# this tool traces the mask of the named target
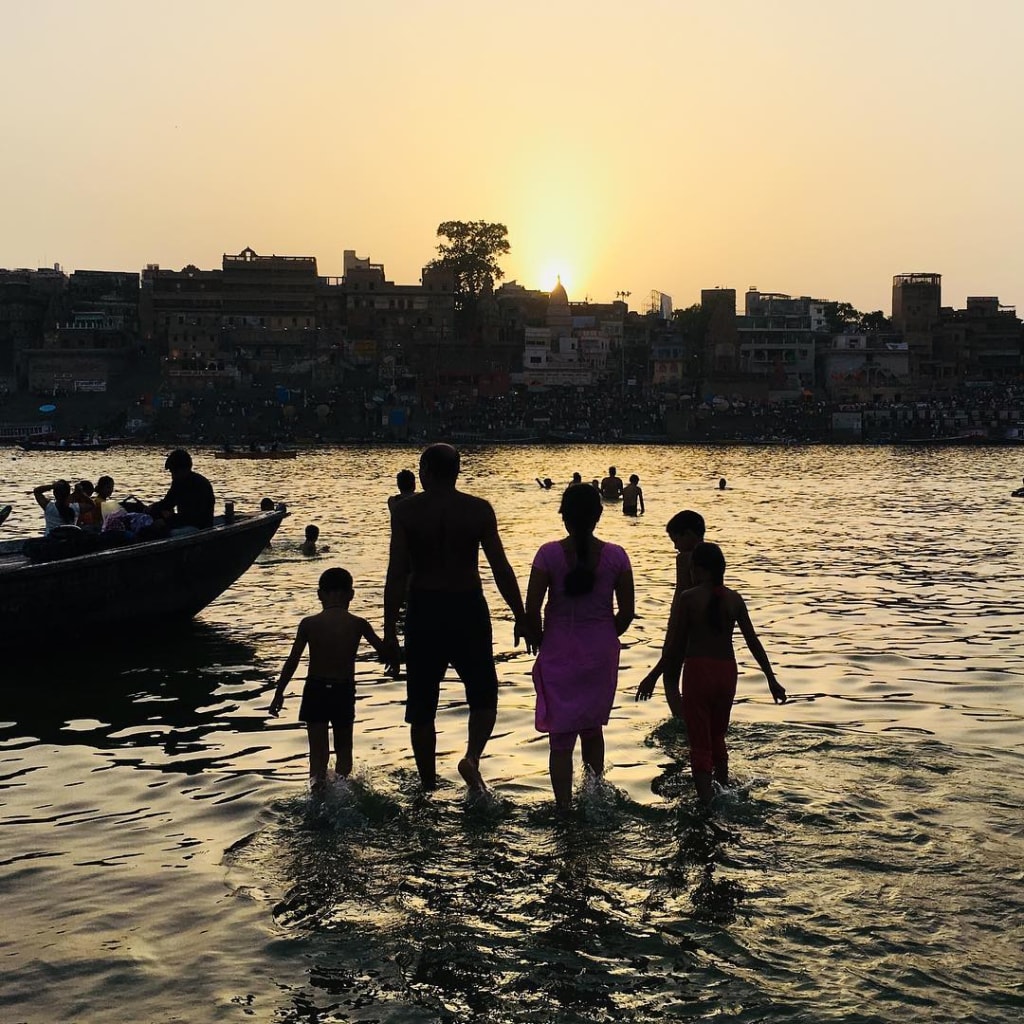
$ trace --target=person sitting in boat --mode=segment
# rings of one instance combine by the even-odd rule
[[[115,485],[114,479],[107,474],[98,479],[93,500],[99,507],[102,519],[121,508],[120,503],[112,498]]]
[[[163,521],[173,536],[211,527],[213,523],[215,500],[214,490],[208,479],[193,470],[192,458],[188,452],[182,449],[176,449],[169,454],[165,462],[165,469],[171,473],[172,485],[163,499],[149,506],[148,511],[154,520]]]
[[[40,485],[33,490],[33,495],[43,511],[45,528],[44,535],[49,535],[53,530],[65,526],[78,526],[79,505],[71,501],[72,490],[69,483],[62,479],[48,485]],[[52,492],[52,500],[46,497],[47,492]]]
[[[96,532],[101,528],[102,524],[101,512],[94,498],[95,488],[89,480],[82,480],[76,484],[71,497],[72,502],[78,504],[79,508],[78,526]]]

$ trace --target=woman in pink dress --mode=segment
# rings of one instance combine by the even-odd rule
[[[532,672],[537,698],[535,719],[537,731],[549,733],[549,770],[556,803],[561,810],[571,806],[574,748],[579,735],[584,766],[599,775],[604,770],[604,727],[614,702],[620,653],[619,637],[634,618],[634,583],[629,557],[620,546],[597,539],[593,533],[602,512],[601,495],[588,484],[571,485],[563,494],[560,512],[569,537],[542,545],[534,559],[527,593],[526,610],[529,633],[540,640],[539,653]],[[546,593],[548,597],[542,629],[541,609]]]

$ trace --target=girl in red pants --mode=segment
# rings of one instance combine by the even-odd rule
[[[723,786],[728,785],[728,756],[725,738],[736,688],[737,670],[732,643],[733,627],[738,624],[748,648],[764,673],[774,702],[785,703],[787,694],[777,680],[740,594],[724,586],[725,559],[718,545],[702,542],[693,549],[691,565],[695,587],[677,594],[672,607],[664,655],[666,697],[674,714],[684,719],[689,735],[692,771],[699,799],[707,806],[714,796],[712,778]],[[682,673],[682,695],[678,687]]]

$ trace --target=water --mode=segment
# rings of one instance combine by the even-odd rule
[[[294,514],[253,569],[184,636],[157,643],[129,638],[101,654],[69,659],[46,650],[6,679],[0,725],[1,1021],[645,1021],[723,1017],[740,1021],[1020,1021],[1024,932],[1024,651],[1020,623],[1024,501],[1007,497],[1022,475],[1018,452],[850,448],[500,448],[466,452],[465,486],[494,502],[511,561],[524,580],[538,543],[559,536],[558,493],[541,491],[533,477],[640,473],[649,515],[634,522],[609,509],[598,533],[625,546],[636,568],[639,617],[625,636],[619,701],[608,729],[608,779],[585,785],[568,821],[553,813],[544,742],[532,729],[531,658],[511,645],[512,624],[489,583],[502,688],[498,727],[482,766],[495,798],[468,806],[456,770],[466,723],[457,682],[446,682],[438,722],[442,789],[429,799],[419,795],[403,722],[402,685],[385,678],[367,649],[357,665],[356,777],[318,801],[308,795],[297,678],[279,721],[264,714],[299,617],[315,609],[315,579],[326,566],[344,564],[356,577],[355,609],[379,625],[388,526],[383,507],[397,470],[415,463],[413,449],[325,450],[287,462],[219,462],[197,451],[197,466],[242,510],[264,495],[286,500]],[[696,813],[686,766],[685,740],[659,697],[637,705],[630,693],[656,658],[675,569],[663,523],[683,506],[699,509],[730,562],[727,579],[743,593],[791,703],[777,708],[745,651],[730,743],[737,784],[711,822]],[[38,528],[28,490],[57,476],[114,474],[121,494],[159,495],[166,482],[159,453],[113,450],[102,456],[1,454],[0,501],[17,505],[5,535]],[[305,560],[297,551],[306,522],[317,522],[331,553]],[[91,596],[85,579],[65,611]]]

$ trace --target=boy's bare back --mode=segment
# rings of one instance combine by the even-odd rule
[[[304,634],[309,650],[308,676],[329,680],[350,681],[354,676],[354,664],[360,640],[367,635],[368,624],[362,619],[339,607],[329,607],[319,613],[303,619],[299,627],[300,633]]]

